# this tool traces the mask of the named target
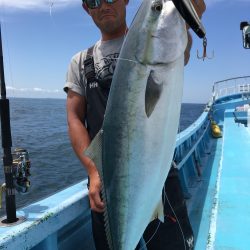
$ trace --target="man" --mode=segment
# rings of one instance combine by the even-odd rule
[[[83,0],[83,8],[92,18],[101,33],[101,40],[96,43],[93,48],[80,52],[73,57],[69,67],[66,84],[64,89],[67,93],[67,115],[69,134],[73,148],[82,163],[86,168],[89,178],[89,197],[91,210],[93,234],[96,248],[98,250],[107,250],[108,246],[105,234],[103,218],[104,204],[100,196],[101,182],[95,165],[89,157],[83,156],[83,152],[89,145],[91,141],[100,129],[102,124],[108,96],[109,89],[118,56],[127,30],[126,19],[126,6],[130,0],[103,0],[99,1],[91,0]],[[167,190],[172,190],[171,194],[181,193],[177,201],[172,201],[172,195],[167,194],[171,204],[175,207],[175,203],[180,207],[184,208],[184,216],[188,226],[180,225],[184,228],[186,227],[190,230],[189,235],[183,235],[178,231],[178,237],[171,238],[174,242],[182,240],[175,248],[167,248],[170,249],[181,249],[180,246],[184,249],[184,241],[189,240],[192,235],[192,231],[187,216],[184,200],[182,197],[177,175],[174,169],[170,174],[171,178],[178,181],[166,182]],[[158,246],[158,238],[163,239],[158,232],[155,237],[147,245],[148,249],[165,249],[167,245]],[[144,235],[146,242],[150,239],[155,230],[155,225],[159,225],[159,221],[155,221],[149,225]],[[171,206],[166,206],[165,212],[171,223],[177,220],[172,212]],[[168,223],[167,228],[160,226],[159,231],[168,235],[166,229],[171,230],[172,226]],[[186,242],[186,249],[192,249]],[[189,230],[184,230],[184,234]],[[173,226],[177,227],[177,223]]]

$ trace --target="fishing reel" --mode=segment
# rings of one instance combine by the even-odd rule
[[[29,154],[27,150],[21,148],[17,148],[12,154],[13,158],[13,180],[15,188],[19,193],[24,194],[28,192],[30,187],[30,180],[27,178],[32,175],[30,173],[30,168],[31,166],[29,158]]]
[[[15,149],[14,153],[12,153],[13,160],[12,165],[12,170],[10,170],[12,174],[14,187],[18,192],[18,193],[23,194],[28,193],[30,186],[30,182],[28,178],[30,176],[31,176],[30,172],[30,168],[31,164],[30,163],[28,151],[24,149],[20,148],[16,149]],[[0,208],[2,208],[2,194],[7,191],[6,185],[5,183],[0,186]]]

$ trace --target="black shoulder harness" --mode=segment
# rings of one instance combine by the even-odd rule
[[[84,73],[87,80],[87,82],[88,84],[96,81],[95,72],[94,61],[93,56],[93,52],[94,46],[93,46],[91,47],[87,50],[86,60],[85,58],[84,63]]]

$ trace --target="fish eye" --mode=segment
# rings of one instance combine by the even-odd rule
[[[153,12],[154,11],[160,12],[162,10],[163,6],[163,5],[162,1],[156,1],[152,4],[151,8]]]

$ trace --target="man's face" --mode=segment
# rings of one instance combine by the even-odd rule
[[[128,2],[128,0],[118,0],[112,4],[108,4],[104,1],[102,0],[102,3],[100,7],[95,9],[88,9],[88,12],[99,29],[100,29],[102,33],[112,34],[118,31],[118,33],[120,29],[124,29],[124,27],[126,27],[125,17],[126,19],[126,6]]]

